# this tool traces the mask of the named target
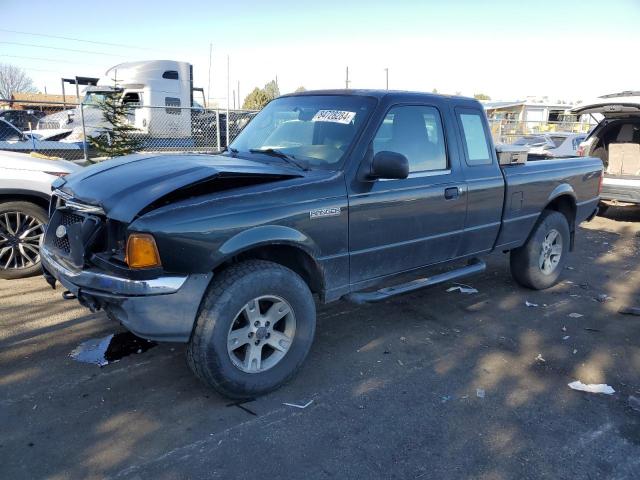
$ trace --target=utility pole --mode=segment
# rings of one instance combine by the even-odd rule
[[[389,90],[389,68],[385,68],[386,84],[386,90]]]
[[[233,90],[233,96],[232,94],[233,100],[233,109],[236,110],[236,92],[237,91]]]
[[[350,84],[349,75],[349,68],[347,65],[346,70],[345,88],[348,89],[349,89],[349,82]]]
[[[207,95],[206,103],[209,103],[208,102],[211,97],[210,89],[211,81],[211,74],[212,54],[212,43],[210,43],[209,56],[208,80]],[[205,107],[206,109],[206,105],[205,103]]]
[[[237,84],[237,91],[238,105],[238,109],[242,108],[241,104],[240,89],[240,83],[238,79]]]
[[[226,122],[226,142],[225,146],[229,146],[229,128],[230,118],[229,114],[230,100],[230,62],[229,55],[227,55],[227,97]]]

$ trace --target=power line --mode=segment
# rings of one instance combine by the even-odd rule
[[[17,42],[1,41],[0,40],[0,44],[5,44],[21,46],[40,48],[68,51],[72,52],[93,54],[109,56],[118,57],[122,58],[124,55],[118,55],[109,53],[92,51],[83,50],[49,46]]]
[[[28,32],[5,29],[0,28],[0,32],[12,33],[17,34],[35,36],[65,40],[70,41],[82,42],[92,44],[109,46],[118,47],[131,48],[143,50],[153,50],[153,49],[145,47],[136,46],[124,44],[104,42],[81,39],[77,38],[54,35],[37,33]]]
[[[24,56],[16,55],[0,54],[0,57],[16,58],[21,59],[34,60],[51,62],[60,63],[65,63],[81,65],[85,65],[100,66],[95,64],[88,64],[85,62],[79,62],[57,59],[38,57]]]

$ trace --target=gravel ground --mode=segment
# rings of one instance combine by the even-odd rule
[[[82,342],[122,331],[102,313],[92,314],[73,301],[65,301],[40,278],[0,282],[0,477],[9,479],[118,478],[144,479],[213,478],[352,478],[491,479],[640,479],[640,410],[640,374],[640,317],[618,314],[620,307],[640,305],[640,209],[611,209],[607,218],[598,218],[579,229],[576,247],[560,284],[542,293],[518,288],[509,275],[507,255],[491,255],[486,273],[465,281],[480,291],[476,294],[446,293],[448,284],[365,307],[342,302],[320,307],[316,343],[302,371],[281,390],[242,405],[235,405],[198,383],[185,365],[183,344],[164,344],[103,367],[74,361],[68,354]],[[572,391],[566,384],[578,379],[586,383],[607,383],[617,391],[609,396]],[[314,400],[306,409],[289,408],[284,402],[303,404]]]

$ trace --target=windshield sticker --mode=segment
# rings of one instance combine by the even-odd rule
[[[311,121],[318,122],[331,122],[345,124],[350,124],[354,118],[357,112],[342,111],[336,110],[319,110],[315,115]]]

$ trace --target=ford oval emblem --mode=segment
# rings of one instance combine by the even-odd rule
[[[56,228],[55,233],[57,238],[63,238],[67,233],[66,227],[64,225],[60,225]]]

